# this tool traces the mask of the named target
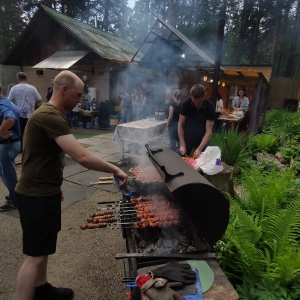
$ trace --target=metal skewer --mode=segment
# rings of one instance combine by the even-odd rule
[[[111,201],[107,202],[107,201],[98,202],[98,204],[110,204],[108,205],[115,204],[130,203],[132,202],[129,200],[120,200],[118,201]]]
[[[123,206],[117,205],[113,205],[106,207],[102,207],[104,208],[98,207],[97,210],[99,211],[112,210],[119,209],[124,207],[125,208],[133,208],[133,205],[127,204],[125,205],[121,205]]]

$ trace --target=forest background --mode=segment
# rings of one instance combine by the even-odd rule
[[[100,30],[114,34],[126,39],[139,48],[155,22],[149,11],[154,12],[185,35],[212,58],[215,59],[215,53],[218,24],[220,19],[225,19],[225,28],[222,61],[222,65],[273,65],[272,77],[283,76],[292,78],[300,76],[300,0],[184,0],[136,0],[133,8],[128,7],[128,0],[1,0],[0,7],[0,62],[4,59],[7,53],[28,23],[40,4],[52,8],[82,22],[95,26]]]

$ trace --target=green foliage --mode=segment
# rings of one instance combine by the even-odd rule
[[[258,152],[263,151],[270,153],[274,153],[276,151],[277,145],[277,138],[275,135],[267,134],[260,134],[256,135],[249,135],[248,140],[247,146],[249,147],[250,152],[254,153]]]
[[[291,143],[279,148],[278,150],[285,159],[290,163],[293,158],[300,157],[300,145],[298,144],[291,144]]]
[[[285,194],[284,192],[284,197],[288,199],[289,198],[294,198],[298,196],[299,194],[300,196],[300,179],[298,178],[293,180],[292,181],[292,186],[286,189]]]
[[[223,131],[214,133],[210,141],[210,146],[218,146],[221,150],[221,160],[227,164],[231,166],[235,166],[241,157],[242,152],[245,147],[245,143],[246,139],[240,134],[239,134],[237,130],[235,132],[234,130],[230,131],[223,130]]]
[[[257,214],[262,206],[263,201],[265,206],[281,205],[279,206],[284,208],[286,201],[291,201],[285,198],[285,191],[291,188],[294,184],[293,182],[294,176],[293,172],[289,170],[285,171],[276,171],[274,167],[272,171],[266,173],[262,172],[260,167],[254,165],[249,169],[242,171],[241,181],[244,188],[247,192],[241,196],[244,201],[240,202],[247,204],[246,208],[255,211]]]
[[[282,142],[286,142],[291,137],[297,137],[299,141],[300,133],[300,112],[298,111],[294,112],[290,112],[282,109],[275,109],[267,111],[264,127],[263,129],[265,133],[269,133],[277,136],[277,137],[282,139]]]
[[[253,300],[278,299],[295,300],[300,298],[300,253],[299,249],[300,223],[300,179],[295,176],[300,169],[299,127],[300,114],[281,110],[267,111],[266,122],[263,134],[248,137],[243,152],[243,161],[239,161],[237,165],[242,168],[238,175],[238,181],[242,188],[242,192],[235,198],[229,195],[231,206],[231,213],[228,227],[222,239],[216,246],[216,252],[219,263],[231,281],[235,285],[241,299]],[[257,151],[275,152],[277,149],[290,163],[285,170],[278,171],[273,161],[255,161]]]
[[[1,0],[0,11],[0,40],[1,44],[0,51],[0,61],[2,61],[17,39],[28,22],[28,19],[24,13],[22,9],[22,1],[14,1],[15,3],[9,0]]]
[[[300,175],[300,161],[296,160],[291,160],[290,164],[290,168],[296,173],[294,174]]]
[[[230,195],[231,211],[230,222],[223,238],[216,246],[219,262],[228,277],[235,283],[239,285],[238,289],[241,299],[294,299],[293,292],[298,293],[299,288],[300,264],[299,240],[300,230],[300,201],[299,190],[300,182],[294,178],[294,173],[290,170],[278,172],[274,171],[268,174],[261,173],[259,168],[254,166],[242,172],[242,180],[244,192],[234,200]]]
[[[260,299],[269,300],[288,300],[297,299],[287,294],[287,287],[284,286],[279,282],[274,281],[266,279],[256,281],[256,280],[252,278],[248,278],[244,280],[243,284],[237,287],[237,291],[240,297],[239,300],[262,300]]]
[[[290,68],[291,72],[295,77],[299,76],[300,68],[297,69],[297,53],[299,53],[299,43],[291,44],[295,39],[298,18],[296,13],[298,9],[297,0],[285,1],[277,1],[271,10],[269,1],[244,1],[232,0],[227,2],[225,7],[223,1],[211,0],[202,0],[201,2],[193,0],[184,0],[173,1],[172,8],[169,1],[163,0],[137,0],[133,9],[129,8],[127,0],[116,0],[112,1],[98,0],[56,0],[25,0],[19,1],[1,0],[0,17],[0,38],[3,50],[8,50],[24,28],[27,22],[33,15],[39,4],[58,10],[74,18],[86,23],[91,24],[95,15],[98,20],[99,28],[127,38],[134,44],[139,47],[150,30],[153,19],[149,10],[160,16],[165,21],[185,35],[197,45],[206,53],[211,53],[215,51],[215,41],[220,15],[226,14],[226,21],[222,61],[226,64],[270,64],[270,57],[275,56],[274,69],[276,75],[283,75],[287,64]],[[275,35],[281,37],[278,41],[278,47],[272,47]],[[290,66],[289,53],[295,53],[294,64]],[[274,28],[278,28],[278,32],[274,32]],[[3,54],[0,50],[0,58]],[[290,47],[294,47],[292,52]]]

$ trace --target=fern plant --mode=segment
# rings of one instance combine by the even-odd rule
[[[296,157],[300,157],[300,146],[297,144],[291,144],[291,143],[279,148],[278,150],[287,161],[289,163],[290,163],[292,159]]]
[[[256,135],[250,135],[248,138],[248,146],[250,149],[252,153],[260,152],[262,151],[270,153],[274,153],[277,149],[278,145],[277,141],[277,137],[275,135],[267,134],[260,134]]]
[[[289,300],[298,299],[296,294],[290,293],[287,292],[287,287],[283,286],[280,282],[273,282],[275,281],[265,279],[261,280],[256,280],[253,278],[248,278],[244,280],[242,285],[237,286],[237,291],[239,295],[239,299],[242,300],[279,300],[277,299],[284,300]]]
[[[289,189],[294,185],[293,181],[294,177],[294,173],[290,170],[279,172],[274,168],[267,173],[262,172],[261,167],[254,165],[250,168],[242,171],[241,180],[243,187],[246,192],[242,195],[241,202],[245,209],[249,209],[253,211],[258,213],[262,208],[270,208],[274,206],[281,208],[285,207],[286,203],[291,201],[285,197],[285,191]]]
[[[297,280],[300,276],[300,253],[299,249],[300,223],[300,198],[293,188],[295,184],[294,176],[291,171],[279,172],[274,171],[270,174],[263,174],[254,166],[249,170],[242,172],[242,180],[245,190],[243,194],[235,199],[228,195],[231,205],[231,213],[229,225],[221,241],[217,244],[216,249],[220,265],[230,279],[240,287],[247,296],[240,299],[298,299],[292,296],[292,286],[297,293],[299,285]],[[247,286],[247,280],[255,280],[255,292]],[[279,298],[269,298],[273,295],[280,295]],[[271,289],[278,285],[276,293]],[[258,292],[262,295],[266,298],[259,298]]]

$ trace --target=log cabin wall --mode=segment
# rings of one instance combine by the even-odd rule
[[[109,83],[110,77],[110,70],[111,62],[99,61],[94,63],[94,75],[90,72],[84,71],[91,69],[91,66],[81,66],[75,69],[71,67],[69,70],[73,72],[82,79],[83,75],[87,75],[88,80],[84,83],[91,87],[95,87],[96,91],[97,101],[109,100],[109,91],[110,87]],[[37,75],[37,70],[32,68],[32,66],[27,66],[22,68],[27,75],[28,83],[34,85],[37,89],[41,95],[44,101],[47,91],[48,87],[50,87],[53,79],[61,70],[56,70],[46,69],[42,70],[44,75]]]
[[[65,30],[50,18],[47,17],[40,22],[45,22],[47,25],[38,24],[36,30],[30,34],[26,36],[26,40],[23,45],[21,49],[16,49],[18,59],[13,63],[23,66],[32,66],[48,57],[53,54],[57,51],[67,50],[72,44],[68,35]],[[82,50],[82,45],[79,49],[75,50]],[[34,35],[33,39],[31,35]],[[71,39],[74,40],[74,37]]]
[[[110,70],[112,63],[109,61],[95,61],[94,64],[94,73],[91,77],[87,82],[88,86],[97,88],[96,89],[96,93],[97,101],[101,101],[110,100]]]
[[[92,74],[92,66],[88,65],[72,66],[69,70],[73,72],[82,79],[83,75],[87,75],[88,80],[84,83],[91,87],[96,87],[96,92],[97,102],[102,101],[109,100],[110,94],[110,75],[111,61],[94,61],[94,70]],[[37,70],[32,68],[32,66],[22,67],[28,78],[28,83],[33,85],[37,88],[41,95],[44,101],[47,91],[48,87],[50,87],[53,79],[61,70],[56,70],[46,69],[42,70],[44,75],[38,75]]]
[[[285,99],[297,99],[300,103],[300,78],[291,78],[281,77],[277,77],[272,80],[272,84],[270,93],[269,108],[283,108],[284,100]]]

